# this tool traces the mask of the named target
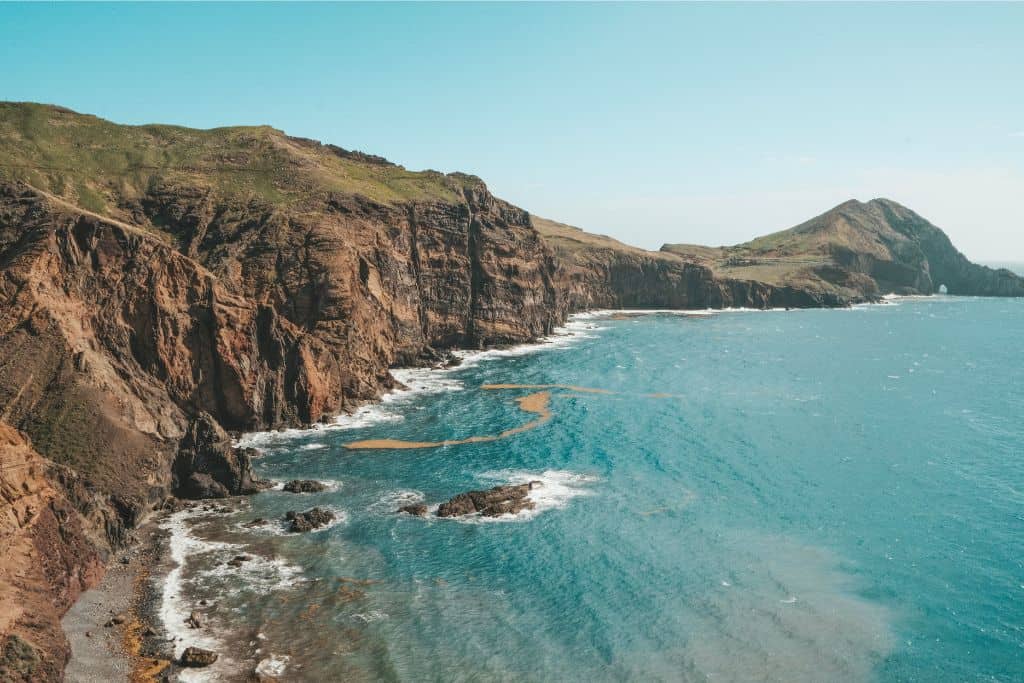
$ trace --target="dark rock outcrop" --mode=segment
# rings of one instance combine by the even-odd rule
[[[180,441],[177,455],[172,466],[172,482],[175,495],[189,499],[217,498],[254,493],[262,487],[252,476],[250,455],[246,450],[233,447],[229,436],[211,416],[204,412],[191,422],[185,434]]]
[[[325,491],[328,487],[321,482],[314,480],[292,480],[285,483],[283,487],[283,491],[295,493],[316,493]]]
[[[209,666],[216,662],[218,658],[218,654],[212,651],[196,647],[188,647],[183,652],[178,663],[183,667],[196,668],[200,668]]]
[[[428,511],[428,507],[424,504],[418,503],[403,506],[397,511],[400,513],[405,513],[414,516],[418,516],[422,517],[427,515]]]
[[[332,511],[319,507],[315,507],[305,512],[288,511],[285,516],[286,521],[290,521],[289,531],[295,533],[307,532],[328,525],[336,519],[336,515]]]
[[[506,514],[515,514],[523,510],[535,509],[535,503],[528,498],[529,492],[542,483],[535,481],[523,484],[498,486],[485,490],[475,490],[460,494],[441,504],[436,513],[439,517],[460,516],[479,513],[484,516],[498,516]]]

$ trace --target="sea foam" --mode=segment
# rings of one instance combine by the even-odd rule
[[[184,670],[179,675],[179,680],[190,683],[217,680],[222,674],[226,675],[238,670],[239,663],[223,653],[223,643],[204,629],[188,628],[187,621],[194,606],[184,595],[186,586],[199,586],[211,580],[233,586],[218,590],[213,600],[231,599],[245,591],[269,592],[292,587],[301,576],[301,568],[283,560],[245,553],[246,547],[241,544],[204,540],[192,532],[191,524],[210,515],[202,511],[185,510],[170,515],[160,526],[169,532],[169,555],[174,565],[164,579],[162,588],[159,615],[172,646],[175,658],[180,657],[184,649],[191,646],[217,651],[220,655],[215,665],[199,670]],[[206,558],[213,561],[212,567],[198,572],[187,580],[184,576],[187,563],[200,558]],[[248,558],[237,567],[227,566],[226,561],[239,554],[247,554]]]
[[[451,353],[460,360],[458,365],[440,368],[391,368],[390,373],[400,386],[384,394],[379,402],[363,405],[352,413],[337,416],[330,422],[302,429],[293,428],[276,431],[255,432],[244,434],[235,441],[235,446],[262,450],[270,448],[324,431],[357,429],[404,420],[403,407],[411,401],[425,395],[464,390],[465,385],[454,373],[492,359],[522,356],[542,351],[566,348],[584,339],[594,338],[596,332],[603,328],[587,320],[587,314],[574,314],[564,326],[556,328],[551,335],[533,342],[501,348],[482,350],[456,350]],[[318,442],[312,442],[298,447],[304,450],[316,450],[327,446]]]

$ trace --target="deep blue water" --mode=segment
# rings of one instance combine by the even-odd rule
[[[233,587],[215,621],[240,633],[238,644],[258,642],[261,657],[291,655],[283,680],[520,681],[712,680],[717,681],[1024,681],[1024,300],[932,299],[838,311],[733,312],[703,317],[660,315],[590,321],[600,328],[570,345],[520,356],[498,357],[427,379],[450,390],[406,395],[362,416],[366,426],[263,439],[259,472],[274,479],[317,478],[340,482],[337,491],[299,496],[273,490],[256,496],[241,513],[195,524],[194,534],[239,545],[195,554],[187,571],[190,598]],[[510,521],[418,519],[394,513],[402,501],[440,502],[464,490],[524,479],[543,479],[539,510]],[[482,391],[485,383],[569,384],[610,390],[604,395],[552,390],[549,423],[501,441],[418,450],[345,451],[343,443],[370,437],[433,441],[499,432],[530,420],[513,401],[532,390]],[[327,504],[345,516],[331,529],[301,536],[241,528],[242,521]],[[277,582],[239,574],[205,576],[198,571],[241,548],[292,566]]]

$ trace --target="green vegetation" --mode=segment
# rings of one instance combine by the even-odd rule
[[[433,172],[412,172],[384,161],[343,152],[317,142],[292,138],[269,126],[235,127],[199,130],[167,125],[125,126],[53,106],[28,103],[0,103],[0,179],[17,179],[96,212],[106,214],[114,201],[140,197],[150,188],[163,184],[206,187],[227,198],[244,199],[255,198],[275,204],[290,203],[327,192],[358,194],[380,203],[395,204],[415,200],[457,201],[461,189],[477,181],[471,176]]]
[[[5,636],[0,644],[0,681],[33,680],[39,667],[40,661],[39,656],[32,646],[16,635]]]

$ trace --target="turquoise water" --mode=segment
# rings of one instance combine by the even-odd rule
[[[1024,681],[1024,300],[936,299],[837,311],[734,312],[702,317],[663,315],[589,321],[595,328],[566,346],[529,354],[487,358],[458,370],[413,378],[441,391],[408,394],[360,415],[359,427],[262,438],[259,472],[274,479],[313,478],[335,481],[338,489],[320,494],[262,493],[240,513],[191,522],[195,536],[237,544],[195,554],[186,569],[185,595],[228,593],[213,621],[235,632],[237,657],[286,666],[282,680],[525,681],[713,680],[718,681]],[[394,513],[400,503],[419,499],[434,505],[466,489],[541,478],[538,511],[503,521],[419,519]],[[567,384],[607,389],[608,395],[551,390],[549,423],[501,441],[418,450],[345,450],[345,442],[373,438],[433,441],[494,433],[530,421],[513,400],[535,390],[482,390],[484,383]],[[327,530],[301,536],[241,527],[243,521],[316,505],[332,506],[343,520]],[[205,571],[239,548],[278,561],[239,575]]]

